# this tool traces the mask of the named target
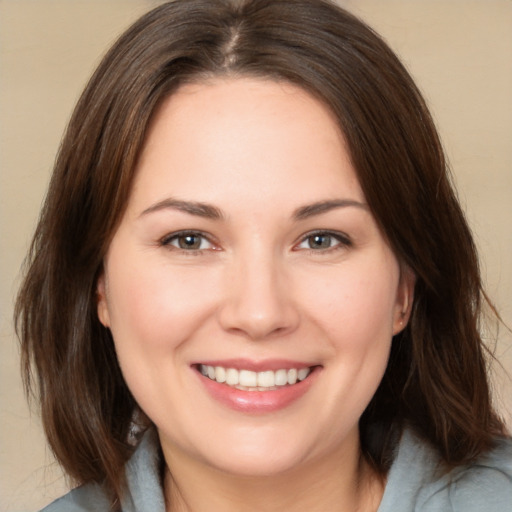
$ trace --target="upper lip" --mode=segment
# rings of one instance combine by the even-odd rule
[[[318,366],[314,363],[308,362],[302,362],[294,360],[284,359],[276,359],[254,360],[239,358],[232,358],[234,359],[210,360],[204,360],[195,362],[192,366],[204,365],[216,367],[231,368],[239,370],[248,370],[256,372],[269,371],[269,370],[276,371],[282,369],[294,369],[309,368],[313,366]]]

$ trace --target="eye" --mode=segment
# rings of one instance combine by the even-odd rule
[[[174,233],[167,236],[161,240],[161,245],[170,247],[186,251],[197,251],[213,249],[216,248],[203,233],[192,231],[181,231],[183,232]]]
[[[324,251],[337,248],[338,247],[346,247],[351,245],[351,243],[347,236],[341,233],[326,232],[322,231],[317,231],[306,235],[296,247],[298,249],[304,249],[316,251]]]

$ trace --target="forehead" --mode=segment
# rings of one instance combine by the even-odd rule
[[[334,116],[326,106],[304,90],[292,84],[261,79],[238,78],[234,79],[220,79],[184,85],[162,103],[152,120],[137,166],[133,195],[155,199],[164,192],[212,201],[229,193],[263,197],[276,197],[286,191],[300,200],[329,199],[328,195],[348,194],[359,200],[363,199],[356,174],[351,164],[343,135]],[[197,198],[198,189],[207,197]],[[310,197],[316,194],[322,197]]]

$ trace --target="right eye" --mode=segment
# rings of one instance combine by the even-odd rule
[[[214,249],[215,247],[204,234],[194,231],[181,231],[181,232],[169,234],[160,241],[163,246],[169,246],[180,250],[193,252],[194,251],[200,251]]]
[[[296,249],[308,250],[320,253],[325,253],[340,249],[345,249],[352,245],[348,236],[340,232],[324,231],[312,231],[305,235],[300,243],[296,245]]]

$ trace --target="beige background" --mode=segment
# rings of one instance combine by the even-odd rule
[[[147,0],[0,0],[0,364],[0,511],[36,510],[64,491],[64,481],[47,452],[36,413],[30,415],[24,400],[18,374],[18,352],[11,325],[12,299],[19,281],[19,268],[33,230],[62,132],[80,91],[99,58],[120,31],[155,2]],[[512,323],[512,0],[346,0],[341,3],[370,22],[385,37],[404,60],[427,97],[439,126],[457,181],[462,202],[466,209],[481,252],[488,289],[508,325]],[[512,411],[512,384],[501,369],[496,380],[497,398],[503,410]],[[512,337],[502,328],[496,353],[512,375]]]

